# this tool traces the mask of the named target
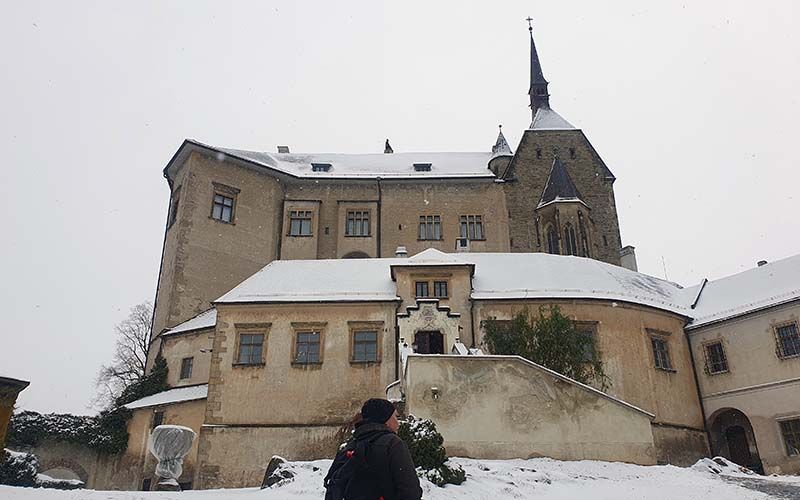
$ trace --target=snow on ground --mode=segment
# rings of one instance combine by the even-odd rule
[[[467,482],[460,486],[438,487],[423,480],[424,496],[426,500],[490,500],[533,499],[560,500],[590,498],[594,500],[668,500],[755,500],[775,498],[800,498],[800,477],[774,478],[742,474],[744,483],[736,483],[741,479],[709,472],[707,467],[680,468],[673,466],[641,466],[619,463],[588,461],[566,462],[543,458],[539,459],[495,461],[494,460],[450,459],[462,466],[468,475]],[[4,500],[275,500],[317,500],[324,497],[322,481],[331,460],[322,460],[311,462],[294,462],[289,465],[298,475],[281,485],[263,491],[256,488],[181,492],[117,492],[84,490],[70,491],[48,490],[0,486],[0,497]],[[773,496],[742,485],[754,481],[759,481],[778,493]]]

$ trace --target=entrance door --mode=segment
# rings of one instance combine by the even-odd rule
[[[745,430],[740,426],[734,426],[727,429],[726,428],[725,435],[729,450],[731,461],[746,467],[750,466],[751,458],[748,441]]]
[[[415,334],[416,353],[423,354],[444,354],[444,339],[442,333],[438,331],[420,331]]]

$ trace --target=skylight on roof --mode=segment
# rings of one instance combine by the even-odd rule
[[[313,163],[311,164],[312,168],[312,172],[329,172],[332,166],[330,163]]]
[[[430,163],[414,163],[413,166],[414,166],[414,170],[418,172],[427,172],[431,171],[432,164]]]

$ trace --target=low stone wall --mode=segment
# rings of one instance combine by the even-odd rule
[[[433,419],[442,435],[449,455],[491,459],[525,458],[543,456],[566,460],[590,459],[628,462],[645,465],[656,464],[656,458],[650,414],[517,356],[430,356],[412,355],[408,357],[403,385],[407,413],[423,418]]]
[[[340,426],[239,426],[205,425],[201,428],[198,461],[200,465],[196,482],[198,489],[254,487],[261,484],[268,463],[273,455],[278,455],[290,460],[312,460],[333,457],[343,439]]]

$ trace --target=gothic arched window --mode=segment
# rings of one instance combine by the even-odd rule
[[[570,223],[567,223],[564,230],[565,252],[566,255],[572,255],[577,256],[579,253],[577,244],[577,240],[575,231],[573,227]]]
[[[548,253],[553,254],[560,254],[559,248],[558,235],[556,230],[553,225],[549,225],[546,231],[546,237],[547,249]]]

